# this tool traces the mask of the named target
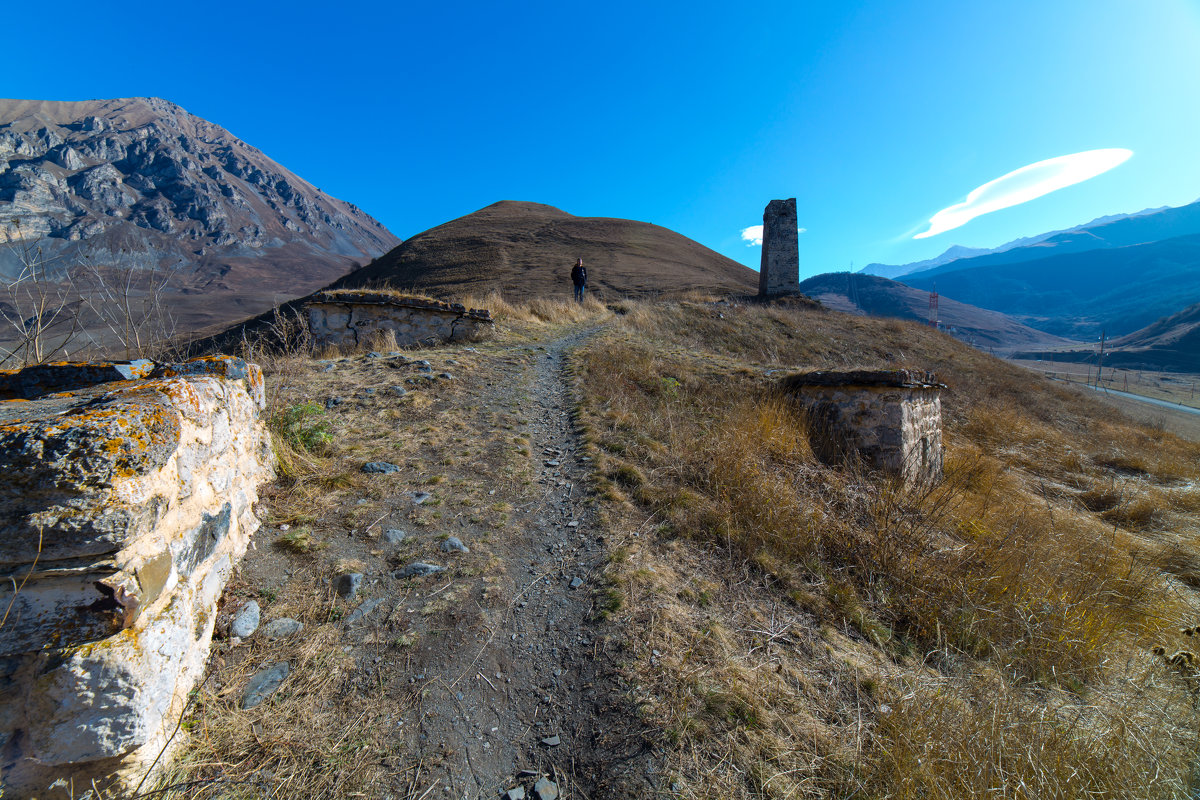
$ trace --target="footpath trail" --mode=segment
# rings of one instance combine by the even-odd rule
[[[572,419],[573,402],[566,372],[568,354],[592,332],[583,330],[554,340],[502,391],[517,393],[516,405],[523,408],[527,421],[524,430],[538,475],[525,491],[508,501],[515,505],[510,527],[493,549],[503,575],[491,591],[505,602],[482,608],[458,630],[448,632],[418,667],[425,689],[416,704],[409,744],[427,766],[428,783],[445,785],[437,794],[458,798],[495,797],[520,785],[531,798],[538,780],[552,781],[562,797],[611,797],[611,768],[630,756],[627,743],[611,740],[616,687],[608,673],[597,619],[596,594],[606,549],[586,492],[588,469]]]
[[[587,487],[590,469],[574,420],[569,355],[599,329],[574,327],[539,341],[508,341],[403,354],[370,354],[318,363],[310,374],[280,382],[278,403],[324,402],[341,438],[343,470],[356,475],[364,461],[395,461],[399,473],[364,476],[311,526],[325,549],[299,556],[268,545],[286,526],[266,526],[243,566],[243,592],[278,596],[263,611],[263,624],[286,614],[305,621],[304,634],[266,643],[260,636],[222,648],[214,684],[239,692],[247,674],[274,660],[293,663],[292,696],[299,696],[305,685],[330,687],[317,703],[331,715],[339,748],[352,739],[384,743],[366,748],[394,798],[498,798],[518,788],[529,798],[604,798],[653,794],[652,754],[618,678],[619,638],[611,637],[600,613],[605,597],[601,574],[609,548]],[[285,496],[264,501],[264,515],[273,520],[296,517]],[[360,592],[338,597],[338,576],[346,572],[363,573]],[[304,655],[304,638],[323,641],[336,666]],[[430,564],[443,569],[430,575],[405,575],[413,564]],[[236,613],[238,597],[227,600],[228,613]]]

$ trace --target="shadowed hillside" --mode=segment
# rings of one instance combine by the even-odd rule
[[[1122,367],[1128,369],[1139,369],[1177,371],[1200,371],[1200,302],[1127,335],[1111,341],[1105,351],[1104,364],[1110,367]],[[1096,363],[1099,351],[1094,345],[1082,350],[1046,351],[1023,354],[1023,357],[1052,358],[1057,361],[1084,363]]]
[[[858,273],[827,273],[810,278],[800,284],[800,290],[828,307],[849,313],[914,320],[927,322],[929,292],[915,289],[889,279]],[[1067,340],[1026,326],[1004,314],[970,305],[942,296],[939,303],[939,319],[943,327],[950,330],[959,338],[979,347],[1007,348],[1066,344]]]
[[[382,284],[440,295],[485,294],[495,289],[514,296],[568,296],[571,290],[569,272],[576,259],[583,258],[589,272],[591,290],[604,294],[646,296],[690,290],[717,293],[750,293],[756,291],[758,273],[673,231],[647,223],[613,218],[577,217],[550,206],[526,202],[502,201],[414,236],[369,265],[335,282],[334,288]]]

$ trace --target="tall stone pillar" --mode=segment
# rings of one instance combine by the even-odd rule
[[[783,200],[772,200],[765,209],[763,219],[763,238],[759,293],[760,297],[775,295],[799,293],[798,246],[798,235],[796,198]]]

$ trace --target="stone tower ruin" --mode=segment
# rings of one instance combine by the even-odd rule
[[[763,218],[763,237],[759,292],[760,297],[799,293],[798,236],[796,198],[783,200],[772,200],[766,207]]]

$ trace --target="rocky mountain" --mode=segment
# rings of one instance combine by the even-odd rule
[[[1034,246],[1052,239],[1068,238],[1069,234],[1085,231],[1130,218],[1151,215],[1170,210],[1168,206],[1126,214],[1119,214],[1103,216],[1084,224],[1067,229],[1054,231],[1016,239],[994,248],[972,248],[954,244],[941,254],[931,259],[900,265],[870,264],[860,270],[860,272],[894,279],[902,276],[920,273],[969,259],[1004,253],[1015,249]]]
[[[929,320],[929,292],[917,290],[898,282],[877,276],[846,272],[817,275],[802,282],[799,290],[830,308],[854,314],[915,320],[925,323]],[[1004,351],[1034,347],[1048,347],[1070,344],[1067,340],[1024,325],[1003,314],[941,297],[939,301],[938,316],[942,329],[976,347]]]
[[[585,259],[591,290],[607,296],[645,296],[694,290],[720,294],[757,292],[758,273],[669,229],[651,224],[622,219],[574,216],[551,206],[527,202],[503,201],[418,234],[363,268],[335,282],[335,288],[381,285],[445,296],[482,295],[495,289],[518,297],[571,295],[569,273],[577,258]]]
[[[60,274],[79,264],[95,264],[105,269],[171,272],[167,295],[182,329],[191,330],[257,313],[283,299],[306,294],[395,246],[400,240],[359,208],[325,194],[219,126],[196,117],[173,103],[153,97],[71,102],[0,100],[0,229],[7,228],[8,237],[41,249],[43,258]],[[0,275],[11,279],[20,268],[20,246],[0,247]]]

